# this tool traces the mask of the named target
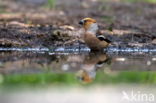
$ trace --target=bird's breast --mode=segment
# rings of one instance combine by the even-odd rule
[[[88,33],[85,33],[84,38],[85,43],[87,44],[90,49],[95,50],[99,50],[103,48],[106,48],[107,47],[109,43],[108,43],[105,41],[100,41],[96,36],[96,35]]]

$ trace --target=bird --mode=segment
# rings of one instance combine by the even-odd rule
[[[85,43],[91,50],[92,51],[102,51],[105,47],[106,49],[111,42],[110,40],[105,37],[105,36],[101,34],[97,23],[95,19],[87,17],[88,18],[85,18],[79,21],[79,24],[83,27],[85,32],[84,31],[83,38],[83,39]]]
[[[107,54],[103,53],[94,54],[90,53],[91,54],[85,55],[84,59],[83,57],[83,62],[81,63],[81,67],[79,71],[78,70],[77,75],[78,79],[84,83],[90,83],[95,79],[97,70],[99,69],[103,69],[101,68],[105,65],[103,64],[109,64],[110,60],[111,61],[109,56]]]

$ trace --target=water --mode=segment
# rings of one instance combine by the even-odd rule
[[[120,49],[116,48],[108,48],[105,53],[91,53],[88,48],[80,48],[82,49],[74,48],[67,48],[59,47],[54,49],[42,48],[0,48],[0,103],[29,103],[42,103],[44,102],[49,103],[53,102],[58,103],[70,102],[68,103],[78,102],[87,103],[85,102],[95,103],[93,102],[104,103],[104,102],[111,103],[117,102],[118,103],[128,103],[131,101],[126,99],[122,100],[125,93],[132,99],[131,102],[138,103],[155,102],[155,98],[151,99],[150,95],[156,96],[155,86],[156,84],[156,67],[156,60],[155,49],[135,48],[124,48]],[[137,94],[135,95],[139,96],[134,99],[130,97],[132,93]],[[146,98],[139,98],[144,94],[146,94]]]
[[[70,47],[62,47],[46,48],[0,48],[0,51],[22,51],[20,52],[24,51],[37,52],[42,52],[46,53],[44,52],[49,52],[53,53],[52,52],[56,54],[57,52],[61,52],[66,53],[66,52],[70,53],[69,52],[73,53],[77,53],[78,51],[78,53],[83,52],[90,52],[90,49],[87,47],[72,47],[68,46]],[[138,53],[142,52],[140,53],[156,53],[156,48],[149,48],[151,49],[147,48],[141,48],[137,47],[133,48],[127,48],[129,47],[125,48],[110,47],[106,49],[103,50],[109,52],[109,53],[113,52],[114,53],[120,52],[121,54],[121,52],[126,53],[124,52],[129,53],[135,52]]]

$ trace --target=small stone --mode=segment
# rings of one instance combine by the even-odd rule
[[[73,26],[65,25],[60,27],[63,29],[69,30],[73,31],[75,28]]]
[[[156,44],[156,39],[155,39],[151,42],[154,44]]]

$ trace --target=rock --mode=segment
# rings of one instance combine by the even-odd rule
[[[151,42],[154,44],[156,44],[156,39],[155,39]]]
[[[25,43],[20,41],[13,40],[2,38],[4,39],[0,39],[0,46],[8,47],[12,46],[16,47],[27,46],[29,45]]]

